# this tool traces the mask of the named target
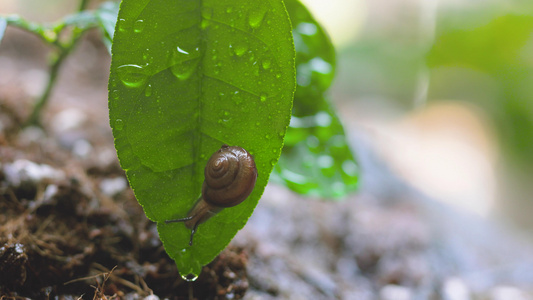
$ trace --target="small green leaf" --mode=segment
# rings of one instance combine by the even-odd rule
[[[110,121],[120,162],[126,173],[137,198],[149,219],[158,222],[158,231],[168,254],[175,260],[181,275],[198,274],[202,266],[211,261],[246,223],[263,192],[274,164],[278,161],[286,129],[289,122],[295,85],[294,50],[289,17],[281,0],[182,0],[176,1],[154,0],[124,0],[121,5],[113,42],[109,94]],[[239,205],[226,209],[199,227],[192,246],[188,246],[190,231],[181,223],[167,224],[163,221],[184,217],[200,195],[204,168],[208,159],[223,144],[242,146],[254,156],[258,171],[256,187],[248,199]]]
[[[331,105],[324,96],[332,81],[335,73],[335,55],[333,45],[324,31],[304,6],[297,0],[284,0],[291,19],[296,50],[297,85],[294,102],[293,115],[285,140],[285,145],[279,162],[275,168],[276,179],[298,193],[329,198],[338,198],[357,188],[359,170],[345,139],[343,128]]]

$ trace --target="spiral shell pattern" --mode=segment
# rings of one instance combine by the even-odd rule
[[[236,146],[223,145],[219,150],[212,155],[207,164],[204,171],[205,177],[202,189],[202,198],[209,204],[214,206],[226,208],[234,206],[244,201],[250,194],[254,188],[257,176],[257,169],[254,161],[251,155],[243,148]]]

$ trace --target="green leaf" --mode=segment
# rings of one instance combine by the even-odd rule
[[[274,164],[278,161],[286,128],[289,123],[295,84],[294,49],[289,18],[281,0],[181,0],[177,1],[155,0],[124,0],[121,5],[113,43],[109,93],[110,122],[112,127],[118,156],[138,200],[151,220],[158,222],[158,231],[168,254],[175,260],[181,275],[198,274],[202,266],[211,261],[246,223],[263,192]],[[193,246],[188,246],[190,231],[181,223],[167,224],[163,221],[184,217],[200,195],[204,168],[208,159],[222,144],[237,145],[246,149],[254,156],[258,171],[256,187],[248,199],[237,206],[225,210],[198,227]]]
[[[119,7],[119,2],[114,2],[108,1],[110,2],[104,2],[95,12],[96,18],[98,19],[98,23],[103,32],[103,41],[108,49],[109,53],[111,53],[111,47],[117,20],[117,18]]]
[[[275,168],[276,180],[282,182],[297,193],[329,198],[341,197],[357,188],[359,169],[347,144],[342,126],[332,107],[325,97],[325,92],[331,84],[335,71],[335,55],[333,45],[323,29],[304,6],[297,0],[284,0],[292,22],[296,53],[297,86],[294,101],[293,116],[285,140],[285,145],[279,162]]]

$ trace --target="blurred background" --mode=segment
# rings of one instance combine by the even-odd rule
[[[333,100],[350,136],[350,130],[365,134],[379,153],[402,178],[431,197],[450,204],[459,209],[485,218],[494,218],[527,231],[533,229],[533,196],[533,52],[533,1],[469,0],[404,0],[400,1],[380,0],[303,0],[329,33],[337,49],[338,59],[337,78],[331,92]],[[36,21],[53,21],[76,9],[79,1],[65,0],[1,0],[0,13],[17,13]],[[92,1],[91,6],[97,6],[99,1]]]
[[[430,196],[473,214],[494,218],[529,231],[533,228],[533,180],[533,1],[464,1],[410,0],[396,1],[384,0],[372,1],[340,0],[332,1],[304,0],[330,34],[338,52],[338,73],[332,93],[340,115],[349,129],[365,132],[381,154],[391,165],[394,170],[416,187]]]

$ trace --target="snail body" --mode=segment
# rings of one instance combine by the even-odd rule
[[[198,226],[226,208],[235,206],[243,202],[250,194],[254,188],[257,177],[257,169],[253,158],[245,149],[235,146],[222,145],[222,147],[213,154],[208,161],[204,171],[205,178],[202,187],[202,195],[196,202],[185,218],[164,221],[167,223],[183,222],[187,228],[191,229],[191,235],[189,245],[192,245],[194,235]]]

